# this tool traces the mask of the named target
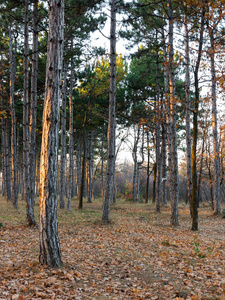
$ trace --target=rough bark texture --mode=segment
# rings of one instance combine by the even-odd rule
[[[108,144],[107,151],[107,169],[106,174],[105,193],[104,198],[103,205],[102,222],[109,222],[110,208],[110,204],[112,200],[113,196],[113,175],[115,160],[115,122],[116,114],[115,110],[116,104],[116,0],[111,0],[111,18],[110,41],[110,80],[109,103],[109,116],[108,129],[107,140]]]
[[[31,91],[30,120],[29,153],[29,165],[30,171],[29,169],[30,179],[30,197],[31,205],[34,206],[35,200],[35,189],[36,167],[36,141],[37,107],[37,86],[38,64],[38,0],[35,0],[33,4],[33,43],[32,66],[31,87]]]
[[[40,215],[40,225],[39,229],[40,243],[40,253],[39,260],[41,264],[46,264],[51,267],[61,267],[62,265],[60,246],[58,235],[57,208],[57,166],[58,144],[59,116],[59,111],[62,65],[63,44],[64,10],[64,0],[51,0],[49,3],[49,31],[47,56],[46,75],[46,79],[45,102],[43,116],[43,125],[42,142],[40,166],[40,195],[39,199]]]
[[[171,137],[170,135],[171,141],[171,164],[172,168],[171,173],[171,196],[170,194],[171,200],[171,225],[178,225],[178,166],[177,145],[176,122],[176,110],[175,87],[175,82],[173,68],[173,17],[172,0],[168,0],[169,16],[169,82],[170,98],[171,128]]]
[[[186,105],[186,144],[187,148],[186,152],[187,168],[187,193],[191,214],[192,214],[191,204],[192,190],[192,179],[191,158],[191,140],[190,119],[190,112],[191,108],[190,97],[190,73],[189,66],[190,68],[189,47],[189,38],[187,20],[185,20],[185,66],[186,70],[185,81],[185,85]]]
[[[11,191],[12,201],[15,208],[19,207],[18,206],[18,177],[17,173],[18,173],[17,152],[16,120],[15,110],[14,95],[15,78],[16,72],[16,38],[15,41],[15,51],[13,55],[12,43],[12,39],[11,28],[9,28],[9,45],[10,67],[10,99],[11,121],[11,166],[12,174]]]

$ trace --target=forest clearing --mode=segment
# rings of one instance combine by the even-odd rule
[[[101,221],[102,207],[102,199],[97,199],[92,203],[84,203],[84,210],[77,210],[78,202],[73,198],[71,211],[63,210],[58,210],[59,233],[62,255],[63,265],[62,269],[52,269],[39,264],[39,237],[38,226],[32,227],[27,226],[25,208],[25,202],[20,200],[18,209],[14,208],[1,197],[0,258],[0,299],[147,299],[212,299],[225,299],[225,219],[212,213],[209,206],[203,204],[199,209],[199,232],[191,231],[191,220],[188,207],[184,204],[179,204],[179,226],[175,227],[170,225],[170,206],[162,208],[162,213],[156,213],[153,204],[136,203],[119,199],[117,204],[111,207],[111,222],[105,226]],[[38,216],[38,199],[35,205],[35,215]]]

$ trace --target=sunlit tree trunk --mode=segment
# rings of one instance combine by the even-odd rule
[[[187,168],[187,193],[190,209],[191,215],[192,213],[191,203],[192,191],[192,178],[191,157],[191,146],[192,148],[191,141],[190,118],[191,107],[190,96],[190,64],[189,51],[190,53],[189,46],[189,41],[188,26],[186,18],[185,21],[185,67],[186,71],[185,80],[185,85],[186,105],[186,144],[187,148],[186,152]]]
[[[35,198],[35,190],[36,168],[36,128],[37,120],[36,122],[37,116],[37,87],[38,65],[38,0],[35,0],[33,4],[33,44],[32,65],[31,88],[31,95],[30,116],[30,120],[29,143],[29,165],[30,173],[29,171],[30,187],[30,198],[31,204],[34,208]]]
[[[57,166],[58,144],[59,120],[59,107],[61,91],[62,58],[63,56],[63,42],[64,38],[63,34],[64,22],[64,0],[51,0],[49,3],[49,29],[46,74],[46,82],[45,99],[43,116],[42,145],[41,149],[40,172],[40,195],[39,200],[40,214],[39,239],[40,253],[39,260],[41,264],[46,264],[51,267],[61,267],[62,265],[60,246],[58,235],[57,208]]]
[[[175,81],[173,67],[174,69],[173,58],[174,53],[173,48],[173,15],[172,0],[168,0],[169,27],[169,80],[170,102],[170,110],[171,132],[171,154],[170,152],[171,158],[171,164],[172,168],[171,173],[171,193],[170,197],[171,201],[171,224],[176,226],[178,223],[178,167],[177,144],[176,121],[176,110],[175,87]]]
[[[107,146],[107,169],[106,174],[105,193],[103,202],[103,206],[102,221],[107,222],[109,221],[110,209],[110,203],[112,202],[113,194],[113,175],[115,160],[115,129],[116,113],[115,109],[116,105],[116,0],[111,0],[111,18],[110,41],[110,81],[109,104],[109,119],[108,123]]]
[[[13,55],[12,42],[12,37],[11,28],[9,28],[9,45],[10,67],[10,99],[11,121],[11,168],[12,172],[11,187],[11,191],[12,201],[15,208],[19,207],[18,206],[18,177],[17,172],[18,174],[17,152],[17,141],[16,122],[15,106],[14,97],[15,78],[16,72],[16,55],[17,45],[16,47],[17,42],[15,38],[15,50]]]

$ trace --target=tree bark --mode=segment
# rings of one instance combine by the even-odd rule
[[[170,114],[171,128],[171,134],[170,139],[171,137],[171,163],[172,167],[171,174],[171,193],[170,197],[171,201],[171,224],[176,226],[178,223],[178,166],[177,145],[176,122],[176,110],[175,87],[175,82],[173,68],[174,68],[173,59],[173,15],[172,0],[168,0],[169,26],[169,79],[170,101],[170,110],[171,116]]]
[[[63,49],[63,42],[64,38],[63,34],[64,22],[64,0],[51,0],[49,3],[49,31],[47,57],[46,74],[46,81],[45,100],[43,116],[43,128],[40,167],[40,195],[39,199],[40,217],[39,238],[40,236],[40,251],[39,260],[41,264],[46,264],[51,267],[61,267],[62,263],[60,246],[58,234],[57,209],[57,170],[58,142],[59,120],[59,107],[60,97]]]
[[[29,165],[30,170],[29,174],[30,180],[30,200],[33,208],[35,203],[35,199],[36,165],[36,141],[37,107],[37,87],[38,65],[38,0],[35,0],[33,4],[33,44],[32,65],[31,88],[31,103],[30,120],[29,153]]]
[[[200,64],[202,53],[203,40],[204,26],[205,8],[203,5],[202,14],[200,32],[199,42],[198,55],[196,64],[194,72],[195,92],[195,99],[193,117],[193,132],[192,153],[192,184],[193,182],[192,191],[192,198],[191,202],[192,212],[192,230],[197,231],[198,229],[198,209],[197,204],[198,206],[197,191],[197,151],[198,129],[198,114],[200,97],[199,92],[199,88],[198,75]]]
[[[105,193],[104,198],[103,205],[102,222],[109,222],[110,208],[110,204],[112,200],[113,196],[113,175],[115,160],[115,128],[116,114],[115,110],[116,104],[116,0],[111,0],[111,18],[110,41],[110,82],[109,105],[109,119],[108,124],[107,145],[107,169],[106,174]]]
[[[69,101],[70,114],[69,132],[69,176],[68,195],[67,208],[70,212],[71,208],[72,189],[73,179],[73,170],[74,166],[73,155],[74,150],[73,133],[73,99],[72,95],[73,89],[73,74],[74,70],[73,69],[74,65],[73,61],[73,57],[72,55],[71,61],[71,65],[70,82]],[[72,44],[71,47],[72,49]]]
[[[185,78],[185,86],[186,106],[186,144],[187,148],[186,152],[187,166],[187,192],[189,205],[190,209],[190,213],[192,214],[191,200],[192,194],[192,178],[191,157],[191,146],[192,148],[191,141],[190,118],[191,105],[190,98],[190,62],[189,51],[190,53],[189,46],[189,41],[188,26],[186,18],[185,19],[185,67],[186,71]]]
[[[65,208],[65,170],[66,150],[66,107],[67,87],[67,72],[68,66],[66,61],[64,66],[63,83],[62,102],[61,125],[61,148],[60,167],[60,208],[63,209]]]
[[[16,47],[17,42],[15,38],[15,50],[13,55],[12,43],[12,39],[11,26],[9,29],[9,45],[10,67],[10,99],[11,121],[11,168],[12,172],[11,185],[11,191],[12,201],[15,208],[18,208],[18,175],[17,148],[17,141],[16,122],[15,106],[14,97],[15,78],[16,72],[16,55],[17,45]]]
[[[219,151],[218,135],[217,114],[217,104],[216,85],[216,81],[215,60],[215,51],[214,34],[214,30],[211,28],[209,28],[210,39],[211,47],[210,52],[211,68],[212,88],[211,86],[212,94],[212,119],[213,137],[214,159],[214,198],[215,206],[214,204],[215,209],[214,211],[217,215],[221,213],[220,202],[220,197],[221,193],[220,188],[220,172]]]

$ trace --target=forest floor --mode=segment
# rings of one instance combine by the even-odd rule
[[[191,223],[188,207],[182,204],[179,209],[179,226],[174,228],[170,224],[170,208],[162,208],[161,214],[156,214],[153,204],[136,204],[122,200],[118,200],[118,204],[111,208],[111,223],[107,225],[101,224],[101,199],[95,200],[93,204],[85,203],[82,211],[77,210],[77,200],[72,201],[72,212],[58,210],[59,229],[62,257],[64,264],[61,269],[52,269],[38,264],[39,246],[39,236],[38,227],[29,228],[26,224],[25,215],[25,205],[23,201],[19,201],[19,209],[15,210],[11,204],[0,198],[0,299],[94,299],[155,299],[194,299],[225,299],[225,219],[213,215],[208,206],[201,206],[199,210],[199,232],[190,231]],[[35,206],[36,219],[38,219],[38,202]]]

